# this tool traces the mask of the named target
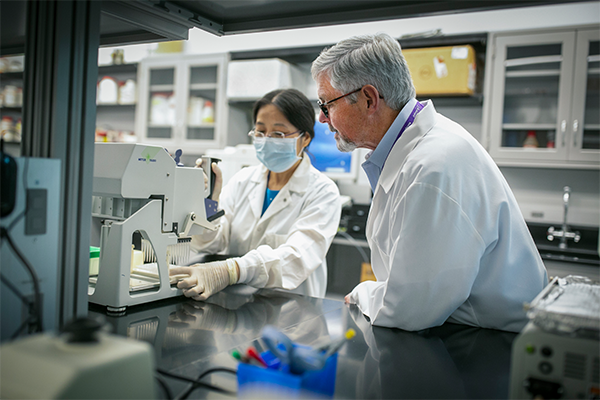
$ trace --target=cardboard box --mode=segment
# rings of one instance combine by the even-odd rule
[[[468,44],[460,46],[452,46],[403,50],[412,78],[418,96],[429,95],[474,95],[476,80],[476,58],[474,48]]]

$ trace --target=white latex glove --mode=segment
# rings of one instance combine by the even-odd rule
[[[170,275],[189,275],[180,280],[177,285],[178,288],[183,289],[183,294],[187,297],[201,301],[205,300],[212,295],[224,289],[229,285],[237,283],[238,279],[237,264],[232,258],[227,260],[193,265],[188,267],[173,267],[169,270]]]

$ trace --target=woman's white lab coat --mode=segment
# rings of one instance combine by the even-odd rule
[[[281,288],[310,296],[321,297],[325,295],[327,280],[326,254],[337,231],[341,214],[341,202],[336,184],[313,167],[308,156],[305,156],[289,181],[280,191],[262,216],[261,215],[266,188],[268,170],[262,165],[245,168],[235,174],[222,190],[219,206],[226,214],[215,223],[220,224],[219,230],[192,237],[192,250],[212,253],[223,253],[240,256],[237,260],[242,276],[247,278],[240,282],[259,288]]]
[[[518,332],[527,322],[522,304],[532,300],[548,283],[546,271],[511,190],[494,162],[480,144],[461,126],[437,113],[430,100],[417,116],[413,125],[406,130],[391,150],[376,187],[366,228],[367,239],[371,248],[372,266],[377,282],[360,283],[350,295],[374,325],[416,330],[442,325],[445,321]]]

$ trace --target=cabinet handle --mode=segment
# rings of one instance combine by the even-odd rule
[[[577,142],[578,134],[577,135],[578,129],[578,125],[579,127],[578,121],[576,118],[573,122],[573,146],[575,147],[577,146]]]
[[[565,147],[566,141],[565,143],[566,137],[566,124],[567,124],[566,120],[562,120],[561,124],[562,142],[562,146]]]

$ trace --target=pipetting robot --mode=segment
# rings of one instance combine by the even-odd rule
[[[89,302],[107,307],[108,312],[123,312],[126,307],[181,295],[181,290],[176,287],[177,277],[169,277],[169,265],[185,265],[189,257],[189,245],[192,235],[201,233],[205,229],[214,230],[218,227],[211,222],[224,213],[217,210],[217,204],[210,199],[211,175],[206,186],[203,169],[177,166],[176,162],[163,147],[140,144],[118,143],[95,143],[92,216],[92,241],[99,240],[100,248],[98,268],[90,268]],[[211,160],[207,159],[205,165],[210,165]]]

